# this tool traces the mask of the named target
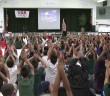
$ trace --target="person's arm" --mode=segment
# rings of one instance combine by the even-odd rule
[[[16,61],[12,54],[10,56],[12,59],[14,63],[15,65],[16,63]]]
[[[18,58],[17,54],[13,51],[13,54],[16,58],[17,60]]]
[[[32,64],[30,63],[28,59],[23,60],[29,65],[31,72],[32,75],[34,75],[34,68]]]
[[[65,62],[64,56],[61,52],[60,58],[58,64],[58,70],[60,74],[62,80],[66,91],[67,96],[72,96],[72,94],[69,82],[66,75],[64,70],[64,66]]]
[[[107,67],[106,70],[105,77],[104,84],[109,83],[109,75]]]
[[[41,57],[37,54],[33,55],[35,56],[35,58],[39,60],[46,69],[47,66]]]
[[[31,63],[34,59],[35,61],[35,56],[33,56],[27,60],[29,60],[30,61]]]
[[[17,70],[17,74],[21,74],[20,73],[21,68],[24,66],[24,62],[25,61],[21,60],[19,65],[18,66]]]
[[[60,85],[61,78],[59,73],[58,71],[55,79],[54,87],[52,91],[50,96],[58,96],[58,92]]]
[[[12,56],[9,55],[6,59],[5,63],[7,63],[7,62],[10,58]]]
[[[6,73],[7,78],[10,78],[9,72],[7,67],[6,64],[3,64],[4,69]]]
[[[30,68],[31,72],[31,74],[35,75],[34,74],[34,68],[32,64],[31,64],[27,58],[27,55],[24,49],[25,49],[25,46],[22,50],[21,55],[22,60],[27,63]]]
[[[54,48],[54,46],[51,46],[48,51],[48,60],[49,60],[52,53],[52,51]]]
[[[103,57],[106,52],[108,51],[106,45],[105,47],[104,45],[103,50],[101,54],[97,59],[97,61],[103,60],[102,59]]]
[[[6,76],[1,72],[0,71],[0,76],[6,84],[7,82],[8,84],[8,80]]]
[[[67,96],[72,96],[72,94],[69,82],[65,73],[64,68],[64,64],[65,62],[64,57],[65,56],[61,55],[60,56],[58,64],[58,73],[57,73],[54,86],[51,96],[57,96],[58,95],[58,91],[60,84],[60,80],[62,80],[66,91]],[[61,54],[62,54],[62,53],[61,52]]]
[[[25,51],[25,44],[22,48],[20,56],[21,61],[20,59],[20,64],[18,64],[17,73],[18,74],[20,74],[20,71],[23,66],[24,66],[24,62],[22,57],[23,55],[23,51]],[[26,56],[27,56],[27,55],[26,54]]]

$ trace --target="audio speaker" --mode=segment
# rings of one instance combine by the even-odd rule
[[[103,6],[107,6],[107,0],[105,1],[103,1]]]

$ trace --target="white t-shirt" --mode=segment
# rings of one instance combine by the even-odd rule
[[[48,60],[47,61],[48,57],[49,56],[43,56],[42,59],[45,63],[46,64]]]
[[[0,96],[3,96],[1,92],[0,91]]]
[[[47,65],[46,72],[45,81],[49,81],[50,83],[54,83],[56,77],[57,71],[57,62],[55,65],[50,62],[50,60],[48,60],[46,64]]]
[[[10,84],[15,84],[15,83],[17,79],[17,65],[13,65],[15,66],[11,68],[8,68],[10,76],[10,80],[9,81]]]

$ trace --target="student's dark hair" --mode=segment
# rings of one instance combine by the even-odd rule
[[[38,61],[37,60],[33,60],[32,63],[32,64],[35,70],[36,69],[38,68]]]
[[[48,47],[46,46],[45,45],[44,50],[48,51]]]
[[[14,91],[14,87],[13,84],[4,84],[1,89],[1,91],[3,95],[4,96],[11,96]]]
[[[14,64],[13,60],[8,60],[7,62],[7,66],[10,68],[11,68],[15,65]]]
[[[50,60],[52,64],[56,64],[57,60],[57,56],[53,51],[50,57]]]
[[[47,54],[47,50],[43,50],[45,51],[43,53],[45,57]]]
[[[30,72],[28,68],[26,66],[22,66],[24,67],[22,68],[20,74],[21,72],[22,77],[24,78],[28,77]]]

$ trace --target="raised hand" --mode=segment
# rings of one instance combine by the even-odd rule
[[[20,57],[21,55],[22,60],[25,61],[27,60],[27,55],[25,51],[22,51]]]

